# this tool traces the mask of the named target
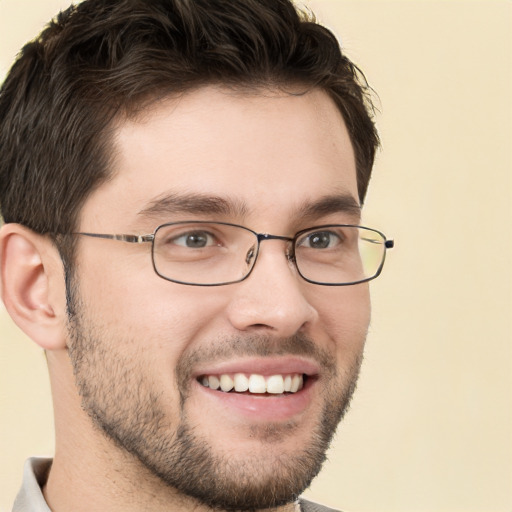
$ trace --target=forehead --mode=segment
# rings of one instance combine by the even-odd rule
[[[292,212],[327,197],[342,196],[350,198],[357,205],[357,188],[354,153],[343,119],[333,101],[322,90],[314,90],[301,94],[292,94],[276,91],[240,92],[214,87],[205,87],[178,97],[158,102],[136,119],[120,122],[115,134],[113,179],[99,187],[88,199],[82,211],[82,228],[127,229],[171,220],[166,215],[180,216],[180,207],[190,217],[198,207],[198,214],[205,216],[209,206],[214,213],[241,218],[274,219],[278,216],[290,216]],[[216,212],[215,204],[228,205]]]

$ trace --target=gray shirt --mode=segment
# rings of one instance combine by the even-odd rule
[[[44,458],[30,458],[25,463],[23,475],[23,481],[21,489],[17,496],[13,506],[12,512],[51,512],[43,496],[42,487],[45,483],[52,463],[52,459]],[[299,501],[301,512],[338,512],[333,509],[305,500],[301,499]]]

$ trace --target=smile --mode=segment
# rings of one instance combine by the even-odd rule
[[[244,422],[248,421],[252,424],[261,424],[290,421],[292,418],[299,419],[319,400],[321,394],[320,377],[320,365],[311,359],[293,356],[283,356],[279,357],[258,357],[231,359],[221,362],[212,362],[197,368],[193,379],[201,409],[210,411],[210,414],[228,418],[232,422],[236,420]]]
[[[257,394],[270,394],[277,395],[285,393],[295,393],[303,388],[305,375],[296,373],[283,375],[281,374],[272,375],[267,377],[259,374],[254,374],[237,373],[233,374],[209,375],[203,375],[198,378],[198,382],[203,386],[211,389],[226,392]]]

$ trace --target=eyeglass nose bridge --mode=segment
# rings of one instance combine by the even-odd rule
[[[287,259],[291,262],[295,264],[294,244],[295,238],[278,235],[274,235],[266,233],[256,233],[257,238],[258,242],[258,255],[259,253],[259,246],[262,241],[271,240],[281,240],[289,243],[288,249],[285,254]],[[256,262],[253,262],[254,266]]]
[[[261,234],[257,234],[258,242],[260,242],[266,240],[282,240],[292,242],[294,241],[294,239],[290,237],[283,236],[277,235],[272,235],[267,233],[263,233]]]

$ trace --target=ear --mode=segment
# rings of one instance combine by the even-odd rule
[[[0,290],[2,299],[8,312],[14,321],[33,341],[46,350],[58,350],[66,347],[66,321],[67,317],[63,266],[57,249],[48,237],[40,235],[19,224],[10,223],[4,225],[0,230]]]

